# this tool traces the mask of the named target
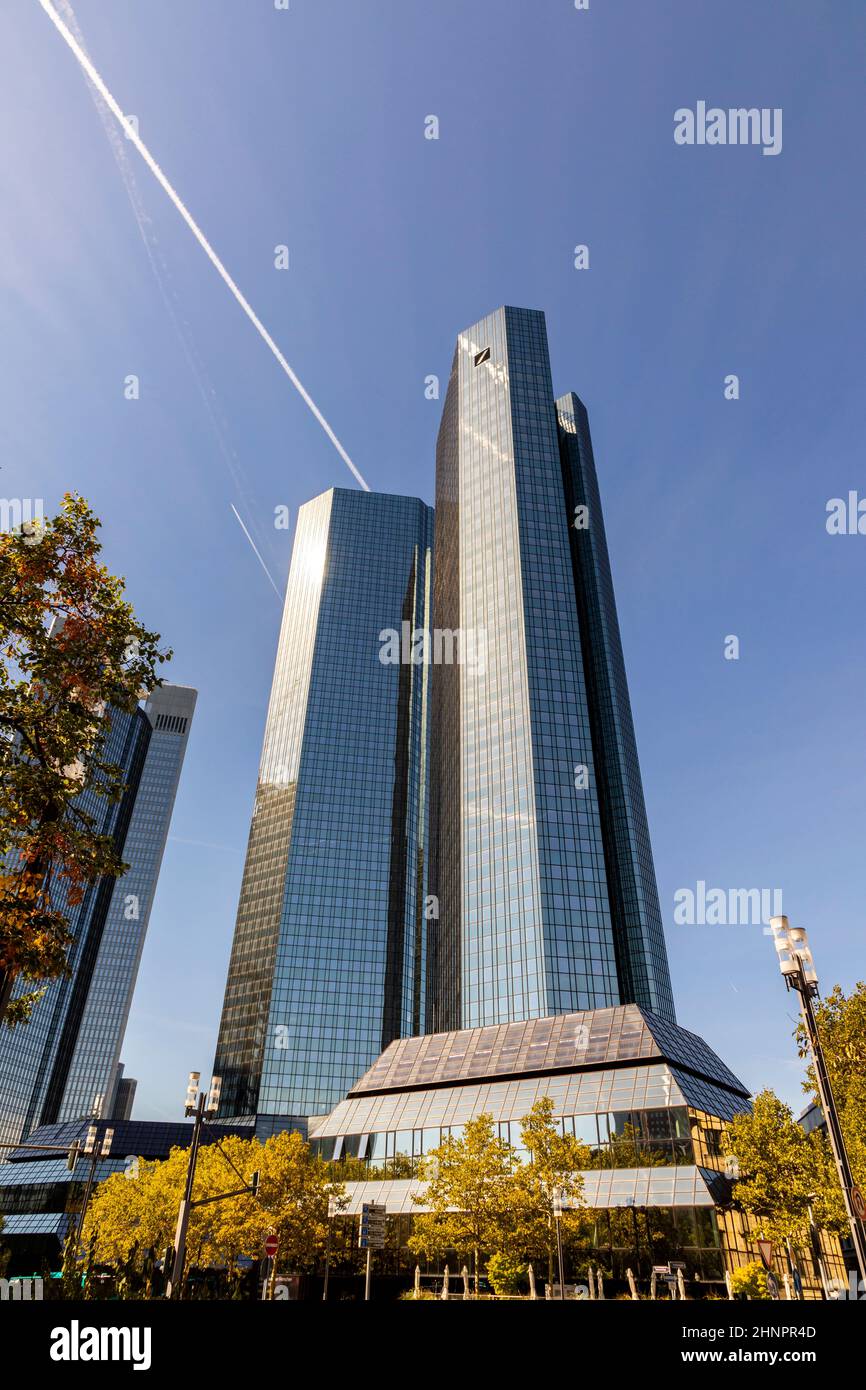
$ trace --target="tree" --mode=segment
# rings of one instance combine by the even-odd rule
[[[159,649],[159,635],[143,628],[124,596],[124,583],[100,564],[99,522],[82,497],[66,494],[57,517],[0,535],[0,1018],[11,1024],[27,1020],[40,992],[34,990],[11,999],[16,980],[47,981],[64,973],[70,939],[69,913],[82,899],[87,887],[106,875],[119,876],[125,869],[111,837],[100,833],[96,819],[79,804],[85,787],[110,801],[119,801],[124,789],[121,769],[105,760],[106,709],[134,710],[142,691],[157,686],[156,666],[172,654]]]
[[[537,1100],[521,1123],[521,1140],[529,1160],[515,1168],[513,1180],[514,1213],[516,1221],[514,1244],[526,1257],[540,1256],[546,1257],[549,1283],[553,1281],[553,1265],[556,1242],[554,1210],[556,1193],[560,1194],[565,1211],[560,1218],[565,1238],[578,1236],[584,1223],[577,1210],[583,1203],[583,1179],[580,1172],[591,1167],[590,1149],[571,1135],[563,1134],[559,1122],[554,1118],[553,1103],[548,1096]]]
[[[214,1265],[234,1271],[238,1257],[259,1258],[267,1235],[273,1231],[280,1240],[276,1266],[282,1270],[310,1267],[327,1240],[328,1197],[342,1195],[342,1187],[331,1182],[329,1165],[316,1158],[298,1133],[281,1132],[265,1142],[228,1135],[217,1143],[204,1143],[199,1151],[192,1200],[221,1196],[250,1182],[254,1170],[260,1173],[258,1199],[246,1192],[192,1208],[187,1235],[187,1269]],[[128,1261],[131,1248],[161,1250],[173,1243],[179,1207],[187,1172],[188,1150],[175,1147],[165,1161],[139,1161],[135,1179],[116,1172],[98,1186],[89,1205],[84,1232],[85,1246],[92,1240],[96,1262],[117,1265]]]
[[[527,1265],[516,1256],[506,1252],[496,1252],[489,1257],[487,1264],[487,1273],[495,1294],[499,1297],[516,1294],[527,1273]]]
[[[866,1187],[866,983],[860,981],[848,997],[837,984],[826,998],[815,1001],[815,1018],[824,1053],[828,1073],[855,1182],[862,1188]],[[818,1104],[818,1098],[813,1065],[805,1029],[801,1022],[795,1034],[801,1057],[810,1059],[803,1090]],[[838,1191],[838,1180],[833,1169],[832,1180],[834,1191]]]
[[[298,1132],[283,1131],[270,1137],[262,1149],[258,1232],[262,1241],[271,1229],[279,1239],[276,1269],[282,1271],[309,1268],[325,1247],[328,1231],[328,1207],[330,1197],[343,1198],[343,1186],[332,1181],[330,1165],[316,1156]]]
[[[427,1184],[425,1191],[414,1196],[414,1201],[427,1207],[427,1211],[416,1216],[408,1247],[416,1254],[442,1255],[452,1250],[472,1253],[476,1297],[478,1293],[479,1257],[481,1250],[499,1249],[512,1215],[512,1173],[516,1156],[510,1145],[496,1136],[491,1114],[481,1114],[466,1123],[462,1138],[449,1137],[422,1160],[420,1175]]]
[[[840,1213],[831,1208],[825,1146],[821,1135],[807,1134],[794,1119],[791,1110],[769,1089],[756,1096],[752,1113],[737,1115],[724,1130],[724,1141],[737,1159],[740,1173],[735,1195],[740,1206],[754,1218],[757,1237],[773,1239],[783,1244],[800,1240],[808,1230],[810,1205],[819,1225],[835,1224]]]

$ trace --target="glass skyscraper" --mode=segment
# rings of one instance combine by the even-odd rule
[[[586,410],[574,395],[554,403],[544,314],[505,306],[459,335],[437,445],[433,624],[474,633],[487,652],[483,666],[436,669],[433,681],[431,735],[431,892],[438,901],[439,916],[431,926],[428,1028],[432,1031],[483,1026],[635,1002],[672,1021],[673,1004]]]
[[[103,1116],[113,1114],[120,1053],[197,696],[192,688],[165,684],[131,714],[112,710],[107,734],[106,758],[122,767],[126,789],[120,801],[112,805],[89,790],[82,794],[83,807],[96,817],[102,834],[111,834],[128,870],[120,879],[105,878],[88,888],[81,903],[69,911],[74,939],[68,953],[69,975],[49,982],[28,1023],[0,1032],[0,1140],[15,1143],[40,1125],[86,1117],[100,1096]]]
[[[674,1011],[587,413],[576,395],[554,401],[543,313],[505,306],[458,336],[437,444],[435,542],[432,510],[418,500],[335,488],[303,506],[299,515],[214,1069],[223,1079],[221,1115],[254,1122],[263,1135],[327,1112],[391,1041],[420,1033],[483,1027],[634,1003],[673,1023]],[[385,631],[401,633],[399,660],[380,660]],[[426,662],[410,658],[418,630],[430,633]]]
[[[420,500],[334,488],[304,505],[299,513],[214,1067],[222,1079],[221,1117],[254,1118],[260,1133],[306,1125],[307,1116],[328,1111],[391,1040],[423,1030],[426,1005],[427,750],[429,665],[412,659],[415,634],[429,629],[433,511]]]

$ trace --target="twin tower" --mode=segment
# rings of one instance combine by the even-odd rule
[[[223,1079],[221,1116],[253,1118],[262,1137],[330,1111],[394,1038],[636,1003],[673,1023],[672,995],[587,412],[575,393],[554,400],[543,312],[505,306],[459,335],[437,442],[435,513],[419,499],[334,488],[304,505],[299,513],[214,1069]]]

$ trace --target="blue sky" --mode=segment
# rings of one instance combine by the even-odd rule
[[[864,297],[861,79],[866,13],[857,0],[699,1],[592,0],[587,13],[565,0],[501,0],[495,7],[453,0],[292,0],[288,13],[260,0],[76,0],[75,13],[95,64],[373,488],[433,498],[433,459],[440,404],[424,398],[425,376],[446,377],[456,332],[504,302],[546,310],[556,393],[575,388],[590,410],[679,1020],[708,1040],[753,1089],[770,1084],[799,1107],[799,1070],[790,1036],[795,1012],[760,927],[674,926],[674,892],[684,886],[781,887],[791,920],[809,928],[822,982],[850,987],[866,974],[864,935],[866,780],[863,613],[866,537],[826,534],[826,501],[865,486],[862,382]],[[81,490],[103,519],[106,563],[125,576],[135,609],[176,650],[169,677],[201,692],[124,1051],[128,1071],[139,1078],[138,1117],[178,1117],[188,1070],[211,1068],[279,622],[279,603],[230,509],[238,508],[280,589],[288,569],[292,532],[273,528],[274,507],[298,505],[351,475],[130,145],[158,280],[82,72],[35,0],[12,0],[0,12],[0,157],[1,492],[56,504],[64,489]],[[697,104],[783,108],[783,152],[770,158],[755,147],[677,147],[674,110]],[[590,246],[590,269],[573,269],[575,244]],[[723,660],[725,635],[740,637],[740,660]],[[740,400],[723,399],[727,374],[740,375]],[[140,399],[123,398],[127,375],[140,377]],[[424,140],[427,115],[439,116],[440,139]],[[273,268],[278,244],[289,246],[290,269]]]

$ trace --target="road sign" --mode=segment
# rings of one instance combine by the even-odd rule
[[[758,1240],[757,1243],[759,1254],[766,1270],[772,1270],[774,1248],[772,1242],[768,1240]]]
[[[772,1299],[778,1300],[780,1296],[779,1284],[776,1276],[772,1273],[767,1273],[767,1285]]]
[[[793,1273],[793,1280],[794,1288],[798,1298],[802,1297],[803,1288],[802,1283],[802,1278],[798,1268],[794,1266]]]
[[[853,1186],[850,1193],[852,1206],[855,1214],[860,1221],[866,1220],[866,1201],[859,1187]]]
[[[273,1259],[277,1253],[279,1243],[277,1234],[271,1233],[267,1237],[264,1243],[264,1250],[268,1258]]]
[[[359,1238],[359,1248],[371,1250],[384,1248],[385,1243],[386,1219],[387,1211],[384,1205],[369,1203],[364,1203],[361,1208]]]

